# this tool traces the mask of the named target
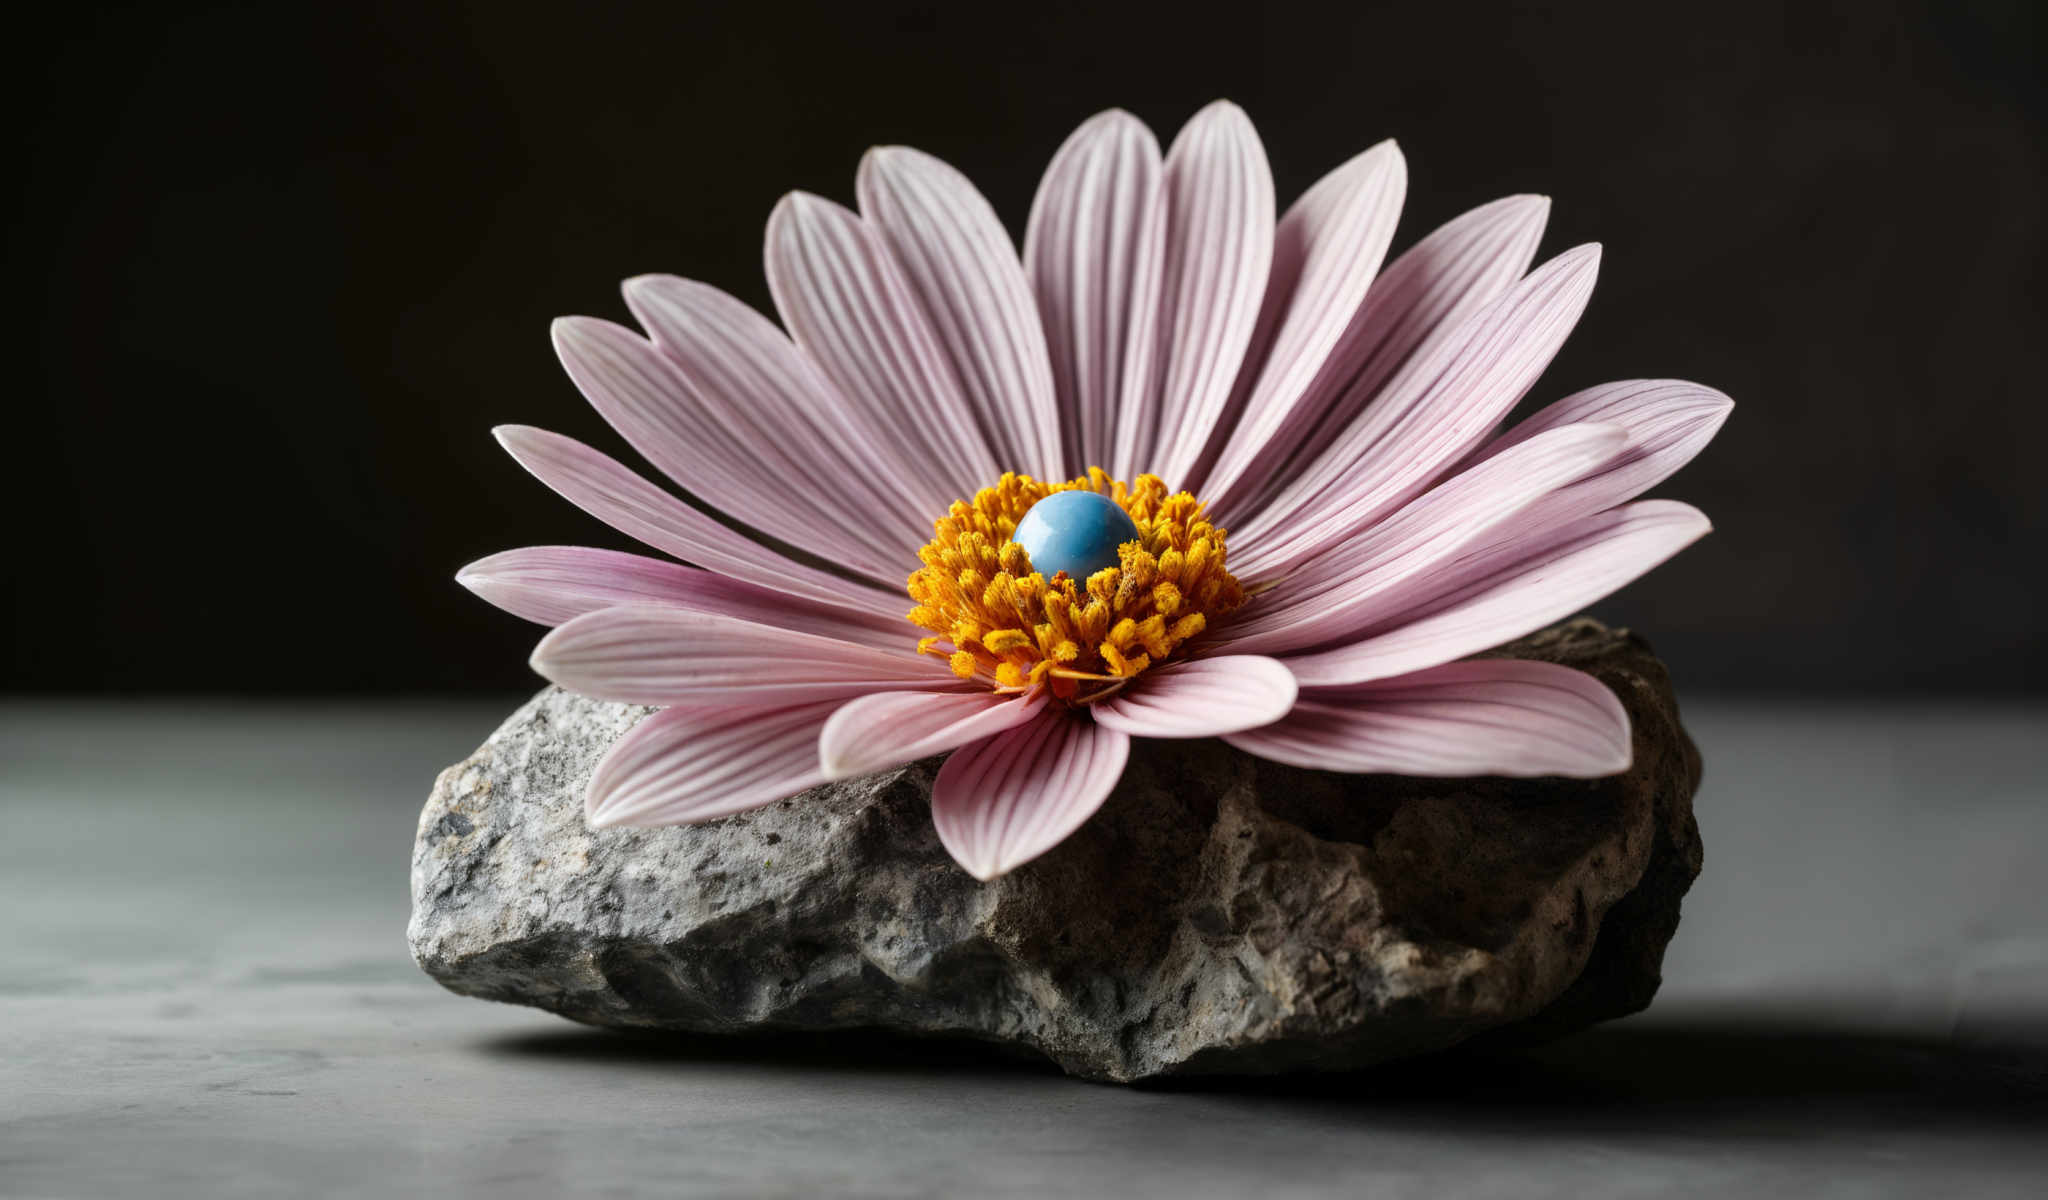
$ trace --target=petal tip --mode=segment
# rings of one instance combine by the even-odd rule
[[[1157,137],[1148,125],[1134,113],[1119,107],[1114,107],[1098,112],[1082,123],[1070,137],[1067,144],[1071,146],[1135,135],[1156,157],[1158,150]]]
[[[771,212],[771,221],[785,212],[798,216],[802,216],[825,206],[828,202],[822,197],[814,193],[801,189],[795,189],[786,193],[779,199]]]
[[[661,288],[673,286],[685,282],[674,274],[658,273],[644,273],[629,277],[621,281],[620,288],[623,295],[629,298],[643,297]]]
[[[1220,119],[1231,118],[1240,119],[1249,124],[1249,117],[1241,106],[1229,99],[1220,97],[1204,105],[1197,113],[1195,119]]]
[[[578,358],[587,360],[601,352],[597,340],[602,334],[598,327],[606,323],[596,318],[569,315],[554,318],[550,324],[550,341],[563,365],[581,385],[581,377],[574,376]]]
[[[538,642],[529,656],[528,665],[535,673],[554,681],[554,670],[559,664],[555,654],[564,636],[564,631],[573,621],[552,630]]]
[[[1531,193],[1508,197],[1504,204],[1507,221],[1512,225],[1524,227],[1539,232],[1547,226],[1553,204],[1551,196]]]

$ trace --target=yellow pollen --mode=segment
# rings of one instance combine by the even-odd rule
[[[909,620],[932,635],[918,640],[918,651],[944,657],[958,676],[1004,689],[1043,686],[1064,703],[1084,704],[1113,695],[1132,677],[1179,654],[1188,641],[1244,602],[1246,592],[1226,568],[1226,533],[1207,520],[1201,503],[1188,492],[1170,493],[1158,477],[1144,474],[1128,485],[1093,467],[1085,477],[1054,485],[1011,472],[967,501],[956,501],[934,524],[934,538],[918,552],[921,565],[908,579]],[[1118,548],[1119,563],[1078,582],[1062,573],[1048,579],[1032,569],[1026,551],[1010,538],[1031,506],[1054,492],[1087,489],[1109,497],[1130,516],[1139,536]]]

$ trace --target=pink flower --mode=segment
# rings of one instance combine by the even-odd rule
[[[1388,141],[1329,173],[1278,219],[1262,145],[1242,110],[1221,101],[1196,114],[1163,157],[1147,127],[1118,110],[1091,118],[1054,156],[1033,206],[1021,258],[986,200],[947,164],[904,147],[871,150],[857,175],[858,213],[798,192],[768,219],[765,264],[783,330],[714,287],[663,275],[628,280],[624,297],[648,336],[593,318],[559,320],[554,341],[572,379],[624,439],[704,507],[691,506],[589,446],[529,427],[501,427],[497,437],[528,470],[594,517],[689,565],[597,549],[536,546],[469,565],[460,581],[507,611],[554,627],[532,657],[536,670],[562,686],[609,700],[667,706],[620,740],[590,780],[586,810],[593,825],[658,825],[716,819],[846,777],[950,751],[933,790],[941,840],[965,869],[986,880],[1044,853],[1090,817],[1119,779],[1132,737],[1222,737],[1249,752],[1288,763],[1348,772],[1601,776],[1627,769],[1632,738],[1623,708],[1597,680],[1555,664],[1467,657],[1561,619],[1642,574],[1709,530],[1701,513],[1675,501],[1632,501],[1702,449],[1732,407],[1717,391],[1673,380],[1612,383],[1565,397],[1504,433],[1493,432],[1552,358],[1588,301],[1599,250],[1581,245],[1530,270],[1548,201],[1509,196],[1446,223],[1381,270],[1405,189],[1405,163]],[[1037,573],[1010,532],[1052,490],[1095,490],[1123,508],[1140,534],[1077,575]]]

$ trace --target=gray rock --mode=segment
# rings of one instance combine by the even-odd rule
[[[442,773],[422,814],[412,867],[411,944],[419,965],[453,992],[539,1007],[601,1027],[749,1033],[867,1028],[988,1039],[1045,1054],[1073,1074],[1122,1082],[1169,1074],[1346,1069],[1463,1042],[1544,1038],[1645,1007],[1702,853],[1690,803],[1701,770],[1662,666],[1641,639],[1580,619],[1501,651],[1581,666],[1617,690],[1635,721],[1636,767],[1606,781],[1348,777],[1267,764],[1217,742],[1137,742],[1124,780],[1094,820],[1052,853],[988,885],[955,868],[937,841],[927,812],[935,760],[821,788],[751,813],[692,828],[590,831],[581,820],[580,791],[602,752],[649,711],[546,690],[510,718],[473,756]]]

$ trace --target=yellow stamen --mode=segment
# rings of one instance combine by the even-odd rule
[[[918,640],[918,652],[945,656],[955,674],[1007,691],[1042,686],[1066,704],[1085,704],[1107,697],[1148,667],[1172,659],[1216,618],[1244,603],[1246,592],[1226,568],[1226,533],[1207,520],[1201,503],[1188,492],[1169,493],[1163,481],[1148,474],[1126,484],[1093,467],[1085,477],[1053,485],[1010,472],[968,501],[956,501],[934,524],[934,537],[918,554],[922,565],[905,583],[914,605],[908,619],[933,635]],[[1084,489],[1110,497],[1131,517],[1139,536],[1119,548],[1119,563],[1080,580],[1037,573],[1012,535],[1028,509],[1049,494]],[[1110,685],[1091,694],[1079,690],[1083,681]]]

